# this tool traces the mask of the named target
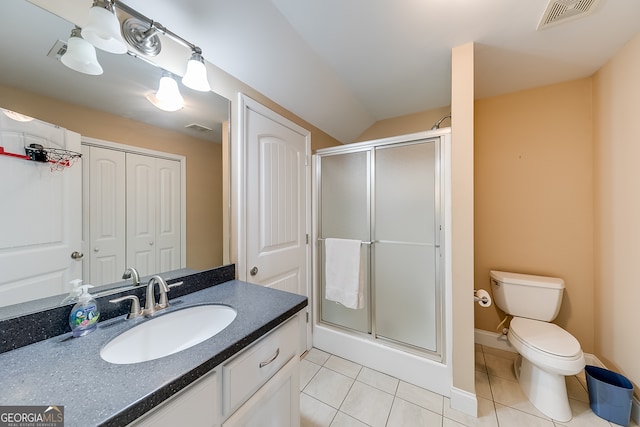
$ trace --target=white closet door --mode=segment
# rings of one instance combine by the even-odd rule
[[[126,165],[127,207],[126,212],[127,234],[127,266],[135,267],[142,276],[157,273],[155,252],[156,206],[157,202],[156,185],[155,158],[136,154],[126,153]]]
[[[180,268],[181,242],[180,194],[181,188],[179,162],[136,154],[126,153],[127,183],[127,265],[135,267],[143,275],[149,275]]]
[[[165,159],[156,159],[157,194],[156,223],[156,264],[158,272],[162,272],[181,268],[181,171],[179,162]]]
[[[121,276],[125,268],[125,250],[126,238],[125,215],[125,156],[123,152],[96,147],[83,147],[83,152],[89,154],[89,216],[90,220],[89,243],[90,264],[89,283],[96,285],[111,283],[121,280]]]

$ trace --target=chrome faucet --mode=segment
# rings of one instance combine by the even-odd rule
[[[138,272],[135,268],[131,267],[125,270],[122,276],[122,279],[127,279],[132,278],[133,286],[139,286],[140,284],[140,277]]]
[[[157,275],[153,275],[149,280],[147,287],[145,306],[143,313],[145,316],[152,315],[157,311],[167,308],[169,304],[167,296],[167,292],[169,292],[169,288],[163,278]],[[160,296],[158,304],[156,305],[154,291],[156,282],[159,286]]]

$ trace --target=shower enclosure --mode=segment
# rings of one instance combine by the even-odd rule
[[[366,365],[367,356],[380,351],[377,358],[395,355],[391,360],[403,364],[403,358],[423,361],[446,368],[445,288],[446,278],[446,229],[447,173],[446,162],[450,137],[449,129],[433,131],[319,150],[314,157],[314,166],[316,261],[316,323],[314,331],[314,345]],[[325,238],[357,239],[361,241],[361,262],[363,266],[365,302],[365,309],[353,310],[325,298]],[[445,372],[441,385],[446,388],[450,380]],[[370,366],[388,373],[403,376],[382,367]],[[447,395],[439,386],[437,392]]]

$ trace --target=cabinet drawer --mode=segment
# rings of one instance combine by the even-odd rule
[[[223,385],[223,416],[228,415],[269,379],[297,353],[297,339],[299,334],[298,325],[298,316],[291,319],[241,353],[238,357],[223,365],[222,369]]]

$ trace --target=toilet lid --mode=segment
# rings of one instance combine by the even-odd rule
[[[511,333],[515,334],[522,342],[541,351],[558,356],[567,357],[575,356],[581,352],[581,348],[579,342],[569,333],[555,324],[531,319],[514,317],[511,321],[509,329]]]

